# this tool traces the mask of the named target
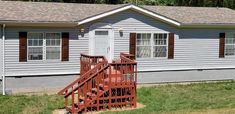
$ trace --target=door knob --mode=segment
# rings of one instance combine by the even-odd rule
[[[107,48],[107,54],[110,50],[110,47]]]

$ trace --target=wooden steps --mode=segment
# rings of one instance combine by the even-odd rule
[[[106,58],[102,56],[92,56],[81,54],[80,62],[81,66],[80,71],[81,75],[79,79],[76,80],[72,83],[59,92],[58,94],[65,96],[65,102],[66,108],[70,113],[74,114],[88,112],[93,111],[97,111],[105,109],[110,109],[113,107],[127,107],[125,106],[136,107],[136,62],[129,58],[134,58],[130,55],[126,54],[120,54],[120,60],[112,63],[108,63]]]

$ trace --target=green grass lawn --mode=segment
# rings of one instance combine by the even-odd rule
[[[145,108],[134,110],[118,112],[107,112],[104,114],[110,114],[108,113],[114,114],[118,113],[131,114],[151,114],[160,113],[164,114],[175,113],[184,113],[207,110],[211,109],[230,108],[235,108],[235,81],[227,81],[225,82],[211,83],[207,83],[184,85],[168,85],[152,87],[142,87],[137,90],[138,94],[137,101],[147,106]],[[47,114],[51,113],[51,111],[55,109],[64,107],[64,102],[63,98],[56,95],[31,96],[22,96],[24,95],[19,96],[0,96],[0,114],[37,114],[35,113]]]
[[[233,81],[228,81],[230,82],[207,83],[198,84],[182,85],[169,85],[153,87],[144,87],[137,90],[138,94],[137,101],[147,106],[145,108],[136,110],[119,112],[107,112],[113,114],[117,113],[128,114],[147,114],[164,113],[162,114],[171,113],[178,113],[178,114],[211,109],[228,108],[235,108],[235,82]]]
[[[53,110],[64,107],[64,102],[63,97],[62,97],[55,95],[45,95],[35,96],[37,95],[29,96],[22,95],[8,96],[1,96],[0,94],[0,114],[51,114]]]

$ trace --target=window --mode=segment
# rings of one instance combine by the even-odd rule
[[[29,33],[28,36],[28,60],[42,60],[43,58],[43,33]]]
[[[147,33],[147,34],[145,33],[141,33],[143,34],[137,34],[137,57],[140,58],[144,58],[151,57],[151,34]]]
[[[137,42],[136,46],[137,48],[137,56],[138,58],[142,58],[159,57],[167,57],[167,34],[165,33],[152,33],[154,34],[148,33],[137,33],[137,40],[136,38]]]
[[[228,56],[235,55],[235,34],[233,33],[234,34],[229,33],[227,35],[226,33],[225,44],[225,56]]]
[[[95,35],[108,35],[108,31],[95,31]]]
[[[60,59],[61,47],[60,33],[46,33],[46,59]]]
[[[28,33],[28,60],[60,60],[61,50],[61,34],[59,33],[45,33],[45,35],[42,33]]]
[[[154,34],[154,38],[153,53],[153,57],[166,57],[167,55],[167,34]]]

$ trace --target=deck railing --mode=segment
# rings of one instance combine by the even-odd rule
[[[82,54],[81,53],[80,60],[80,74],[81,76],[88,71],[95,67],[95,65],[96,65],[103,61],[107,61],[105,57],[103,56],[93,56]]]

